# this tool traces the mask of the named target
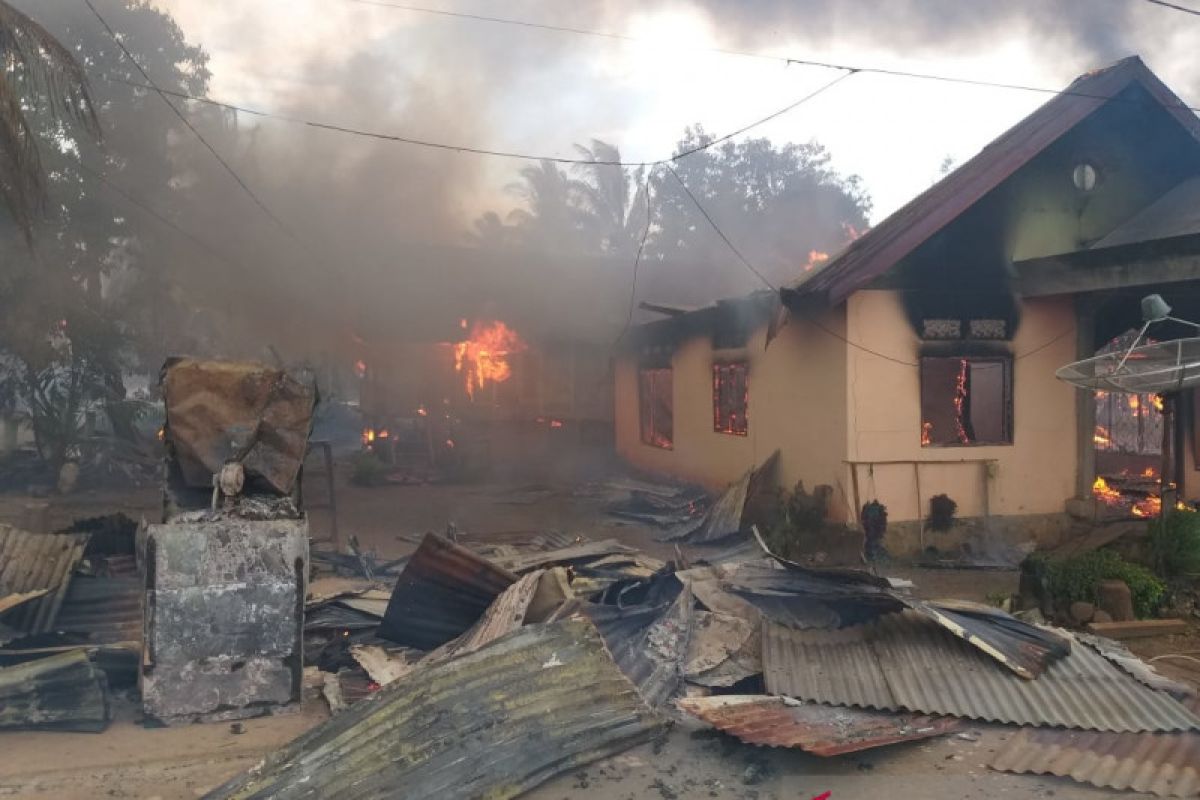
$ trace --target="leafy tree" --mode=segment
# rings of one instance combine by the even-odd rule
[[[577,183],[578,199],[586,214],[584,224],[591,240],[598,242],[601,250],[607,253],[622,255],[631,254],[637,247],[647,223],[646,202],[645,169],[641,167],[631,170],[609,163],[591,163],[577,167],[584,178]],[[590,162],[616,162],[621,160],[619,148],[594,138],[590,147],[576,145],[577,151]]]
[[[53,140],[32,124],[26,102],[34,96],[41,101],[37,106],[45,120],[55,127],[54,133],[61,137],[68,122],[75,122],[90,133],[98,133],[98,126],[83,69],[70,52],[39,24],[7,3],[0,0],[0,51],[4,59],[0,77],[0,196],[27,243],[32,244],[34,225],[47,200],[46,172],[43,165],[41,144]]]

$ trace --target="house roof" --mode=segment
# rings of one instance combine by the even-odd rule
[[[1093,250],[1196,235],[1200,233],[1200,176],[1195,176],[1184,181],[1140,212],[1088,248]]]
[[[1194,136],[1200,141],[1200,119],[1137,56],[1132,56],[1100,70],[1081,75],[1064,90],[984,148],[979,153],[856,240],[822,266],[783,289],[784,298],[808,295],[819,295],[831,303],[838,302],[887,271],[1096,110],[1129,87],[1139,84]]]

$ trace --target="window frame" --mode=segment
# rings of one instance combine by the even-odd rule
[[[951,355],[931,354],[919,357],[918,396],[918,407],[920,423],[919,436],[920,449],[1014,446],[1015,440],[1014,357],[1008,353],[959,353]],[[925,399],[927,367],[934,361],[956,361],[972,363],[988,362],[1001,364],[1003,370],[1001,406],[1002,410],[1001,427],[1004,437],[999,440],[988,440],[939,442],[925,441],[926,409]]]
[[[665,450],[674,450],[674,382],[673,366],[666,366],[639,366],[637,374],[637,389],[639,440],[643,445]],[[652,373],[666,373],[668,377],[665,383],[670,393],[668,401],[670,428],[666,436],[655,424],[653,397],[647,395],[647,391],[652,391],[655,385],[651,377]]]
[[[719,434],[743,437],[748,436],[749,376],[749,363],[746,359],[734,361],[714,362],[712,366],[713,401],[713,431]],[[726,426],[722,406],[722,380],[724,373],[739,371],[741,375],[741,388],[740,409],[731,412],[731,421],[736,421],[740,410],[741,426],[740,430],[733,426]],[[736,385],[733,390],[736,394]]]

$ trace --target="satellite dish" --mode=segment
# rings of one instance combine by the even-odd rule
[[[1067,364],[1056,371],[1056,378],[1085,389],[1141,394],[1146,393],[1169,394],[1200,384],[1200,337],[1180,339],[1156,343],[1144,343],[1147,331],[1154,324],[1171,321],[1200,330],[1200,325],[1170,316],[1170,308],[1160,295],[1154,294],[1142,299],[1143,326],[1127,351],[1105,354]]]

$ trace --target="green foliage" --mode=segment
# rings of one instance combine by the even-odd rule
[[[810,495],[801,481],[790,491],[778,488],[768,508],[762,510],[766,528],[764,536],[773,553],[789,558],[798,556],[802,540],[820,532],[826,519],[830,494],[828,487],[818,487]]]
[[[1138,617],[1151,617],[1158,608],[1164,598],[1166,587],[1150,570],[1143,566],[1125,561],[1115,552],[1107,550],[1097,550],[1059,561],[1048,561],[1045,566],[1047,584],[1057,606],[1064,607],[1074,601],[1096,602],[1096,586],[1102,580],[1122,580],[1129,586],[1135,613]]]
[[[1152,562],[1163,575],[1171,577],[1200,574],[1200,513],[1189,510],[1173,510],[1162,519],[1153,521],[1150,526],[1150,542]]]
[[[352,459],[352,467],[351,482],[358,486],[371,487],[382,485],[389,470],[388,465],[372,452],[364,451],[356,454]]]

